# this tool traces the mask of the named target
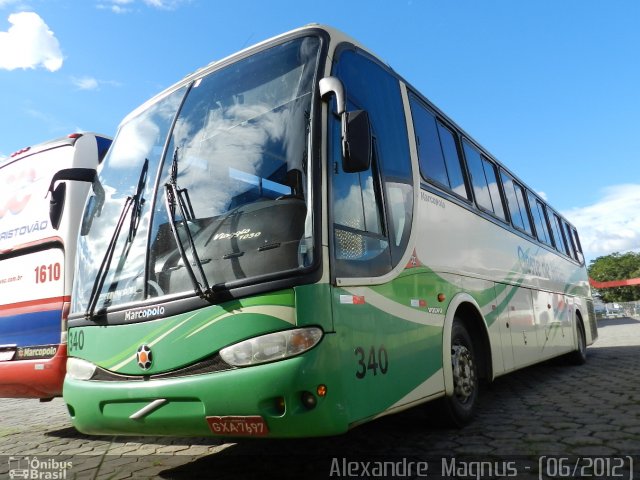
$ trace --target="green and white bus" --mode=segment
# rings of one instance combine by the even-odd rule
[[[438,398],[455,424],[470,422],[478,399],[479,382],[562,354],[581,364],[597,333],[587,274],[576,229],[414,88],[359,44],[334,29],[310,25],[258,44],[195,72],[133,111],[121,124],[87,202],[79,243],[68,335],[68,363],[63,395],[74,424],[81,432],[99,434],[295,437],[339,434],[363,422]]]

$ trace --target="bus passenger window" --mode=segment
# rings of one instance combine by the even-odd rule
[[[449,186],[453,192],[463,197],[468,199],[469,197],[462,171],[461,163],[456,142],[455,134],[445,126],[438,122],[438,129],[441,144],[449,177]]]
[[[469,170],[471,175],[473,188],[478,206],[492,213],[504,221],[506,218],[501,195],[499,187],[494,164],[482,156],[479,151],[474,148],[468,142],[463,141],[464,150]]]
[[[503,185],[512,222],[515,227],[529,234],[532,234],[532,230],[526,206],[522,187],[513,180],[510,175],[503,172],[501,174]]]
[[[584,262],[584,257],[581,245],[577,231],[575,228],[572,228],[571,231],[573,238],[574,244],[576,248],[576,253],[577,259],[582,265]]]
[[[424,177],[432,180],[444,186],[449,187],[450,185],[446,169],[443,153],[440,144],[436,121],[435,117],[412,97],[411,104],[416,140],[418,151],[420,170]]]
[[[552,245],[551,236],[549,229],[545,206],[535,197],[529,192],[529,201],[531,208],[536,230],[536,235],[539,241],[551,246]]]
[[[434,181],[452,191],[458,195],[468,199],[469,197],[464,178],[455,138],[454,133],[438,121],[433,114],[424,107],[417,99],[411,96],[411,107],[421,172],[424,177]]]
[[[495,165],[483,157],[483,165],[486,177],[495,215],[504,220],[506,219],[506,215],[504,211],[502,196],[499,188]]]
[[[570,254],[574,259],[579,260],[578,258],[577,251],[570,227],[567,222],[563,222],[564,230],[565,235],[570,253]]]
[[[551,223],[554,236],[555,246],[557,250],[566,255],[569,255],[569,251],[562,230],[561,221],[557,214],[553,213]]]
[[[528,209],[526,204],[524,191],[522,186],[518,184],[515,184],[515,188],[516,194],[520,208],[521,213],[525,232],[531,235],[533,234],[533,231],[530,218]]]

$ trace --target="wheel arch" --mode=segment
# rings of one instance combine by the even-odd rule
[[[443,341],[442,345],[444,382],[446,395],[450,396],[454,394],[454,390],[451,357],[451,349],[447,347],[451,344],[451,334],[453,322],[456,317],[462,320],[473,342],[478,358],[479,376],[490,381],[493,380],[493,375],[490,338],[487,325],[482,314],[479,306],[473,297],[466,293],[458,293],[451,301],[448,307],[443,328]]]
[[[586,328],[584,322],[584,317],[581,312],[579,308],[575,307],[575,322],[574,335],[573,333],[574,339],[574,345],[578,346],[578,341],[577,337],[579,333],[578,330],[578,325],[581,324],[585,335],[585,340],[588,340]]]
[[[592,332],[587,328],[591,325],[585,323],[585,313],[587,321],[589,320],[588,312],[584,312],[584,314],[578,306],[576,306],[574,315],[574,319],[575,327],[573,330],[574,342],[574,346],[579,347],[579,342],[578,337],[580,333],[579,329],[582,328],[582,333],[584,336],[585,346],[593,344]]]
[[[588,340],[586,327],[585,327],[583,314],[581,312],[577,307],[574,312],[572,329],[573,345],[573,350],[564,356],[572,365],[581,365],[587,362],[587,350]]]

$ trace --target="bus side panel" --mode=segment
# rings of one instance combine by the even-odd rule
[[[56,171],[69,166],[72,148],[66,146],[39,153],[12,163],[0,169],[0,183],[3,187],[0,193],[0,252],[12,250],[17,247],[60,235],[52,227],[49,220],[49,199],[45,198],[52,177]]]
[[[54,344],[59,344],[61,340],[61,326],[64,297],[64,254],[61,248],[53,248],[0,260],[0,283],[2,287],[2,296],[0,300],[0,345],[12,344],[18,347]]]
[[[0,397],[35,397],[60,395],[64,375],[66,346],[60,344],[62,340],[63,316],[65,302],[69,302],[69,297],[64,296],[64,254],[61,248],[52,248],[5,259],[0,261],[0,283],[2,283],[2,298],[0,298],[0,344],[6,356],[0,363]]]
[[[61,322],[63,302],[63,296],[42,301],[24,302],[0,307],[0,336],[3,342],[2,346],[13,345],[19,350],[25,347],[59,344],[61,335]],[[23,356],[18,353],[17,359]]]
[[[19,361],[0,362],[0,397],[9,398],[48,398],[61,395],[66,366],[66,344],[56,346],[56,353],[52,358],[23,360]]]
[[[575,347],[574,303],[585,303],[589,294],[587,278],[584,268],[555,252],[539,245],[476,212],[447,199],[423,190],[420,195],[418,230],[418,238],[425,239],[416,245],[416,255],[428,267],[442,275],[459,275],[464,279],[465,289],[477,302],[487,325],[493,350],[492,355],[494,376],[572,351]],[[488,302],[492,283],[495,287],[495,311]]]
[[[336,332],[339,338],[340,363],[344,366],[342,376],[351,423],[355,424],[387,412],[403,409],[432,397],[442,395],[444,391],[444,380],[442,366],[442,345],[444,317],[449,300],[440,303],[437,299],[438,293],[444,293],[447,299],[451,299],[457,287],[422,266],[418,262],[394,280],[386,284],[368,287],[354,287],[334,288],[332,299]]]

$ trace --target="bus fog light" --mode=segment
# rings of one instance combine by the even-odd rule
[[[317,404],[317,400],[315,396],[310,392],[306,391],[302,393],[301,398],[302,403],[306,408],[310,410],[315,408]]]
[[[67,374],[70,378],[77,380],[90,380],[93,376],[96,369],[96,365],[90,362],[78,358],[70,357],[67,360],[66,368]]]
[[[294,356],[313,348],[321,339],[323,334],[321,329],[316,327],[308,327],[269,334],[247,340],[225,348],[220,351],[220,355],[225,362],[233,366],[247,366],[270,362]]]

